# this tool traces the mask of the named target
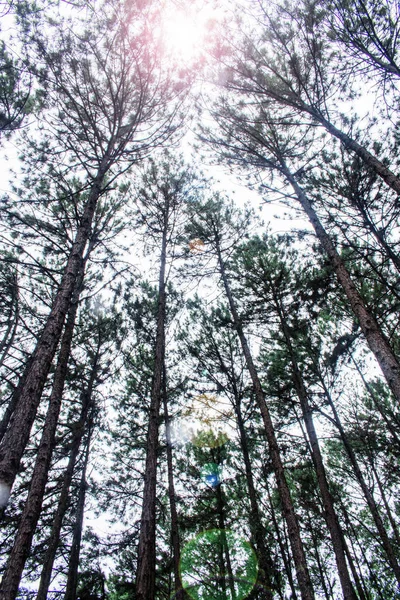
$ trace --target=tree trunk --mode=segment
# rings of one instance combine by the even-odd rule
[[[68,463],[65,471],[61,490],[56,511],[54,516],[48,543],[48,546],[45,554],[38,592],[36,600],[46,600],[50,583],[53,566],[60,539],[60,535],[64,516],[67,509],[69,497],[69,492],[82,439],[85,433],[87,426],[88,412],[92,408],[93,396],[93,388],[97,373],[97,360],[95,359],[92,369],[88,385],[82,396],[82,405],[78,425],[74,430],[71,445],[71,449]]]
[[[71,550],[69,560],[67,582],[64,600],[76,600],[76,596],[78,579],[79,560],[81,545],[81,541],[83,525],[84,510],[87,486],[86,475],[88,462],[89,458],[91,438],[93,431],[93,424],[89,423],[88,437],[87,437],[84,461],[81,475],[75,519],[73,530],[73,537]]]
[[[326,387],[323,378],[320,378],[324,388],[325,394],[334,416],[331,420],[338,429],[345,448],[357,479],[363,492],[376,526],[389,563],[399,584],[400,584],[400,566],[397,560],[393,549],[377,506],[372,494],[367,485],[358,463],[357,459],[343,428],[338,414],[336,408]]]
[[[241,411],[240,402],[236,389],[235,408],[242,452],[245,465],[246,480],[248,489],[250,505],[250,512],[249,519],[250,531],[256,545],[259,562],[259,572],[260,584],[266,587],[264,594],[265,600],[272,600],[273,596],[271,589],[271,577],[275,570],[269,558],[269,552],[267,548],[265,528],[263,526],[260,515],[250,459],[247,440],[247,436]],[[277,580],[275,585],[279,588]]]
[[[4,491],[3,495],[6,503],[13,483],[18,472],[21,459],[27,443],[51,364],[61,336],[65,318],[70,306],[71,300],[89,236],[92,222],[98,199],[101,193],[104,176],[107,169],[104,159],[91,186],[89,195],[77,234],[70,253],[64,273],[45,326],[37,344],[26,372],[17,405],[11,417],[9,426],[0,445],[0,488]]]
[[[354,314],[357,318],[369,346],[376,358],[392,392],[400,403],[400,365],[390,345],[374,317],[367,309],[364,302],[331,240],[321,223],[308,198],[294,176],[289,170],[283,160],[281,160],[281,170],[295,191],[297,198],[307,215],[321,244],[329,258],[338,280],[344,290]]]
[[[343,540],[343,534],[334,507],[333,499],[330,492],[323,460],[319,444],[318,437],[316,433],[309,403],[308,396],[296,357],[287,323],[283,305],[277,295],[275,290],[272,290],[273,296],[281,327],[289,353],[292,367],[293,380],[297,395],[300,401],[303,417],[311,447],[311,456],[313,461],[324,509],[324,516],[328,527],[333,548],[339,577],[341,584],[344,600],[357,600],[357,596],[353,586],[347,566]]]
[[[69,311],[61,345],[54,377],[53,388],[50,396],[48,409],[41,439],[36,459],[28,496],[25,504],[12,550],[9,556],[0,586],[0,600],[12,600],[16,598],[25,562],[29,554],[34,533],[39,519],[53,451],[55,442],[55,435],[58,421],[70,354],[78,305],[78,301],[83,282],[83,270],[84,266],[82,261],[81,271],[76,282],[76,287]]]
[[[301,592],[302,600],[314,600],[313,588],[308,569],[301,537],[299,524],[293,506],[289,488],[287,483],[274,428],[261,384],[243,330],[226,274],[218,239],[216,234],[216,243],[218,262],[221,276],[229,304],[235,327],[239,337],[246,362],[252,381],[258,405],[262,416],[269,448],[270,456],[276,479],[284,516],[287,524],[289,536],[299,587]]]
[[[165,328],[166,306],[165,277],[167,238],[167,222],[165,221],[163,231],[161,253],[158,296],[157,326],[154,370],[149,413],[149,422],[147,440],[147,449],[144,482],[143,502],[140,529],[136,583],[136,600],[154,600],[155,596],[156,541],[155,537],[156,527],[156,489],[159,419],[162,388],[162,375],[165,353]]]
[[[173,554],[174,576],[175,595],[173,596],[174,600],[184,600],[186,594],[182,588],[179,569],[180,559],[180,541],[177,509],[176,504],[176,498],[174,485],[172,447],[169,434],[170,424],[168,409],[168,405],[166,383],[166,371],[164,363],[163,370],[163,399],[166,434],[166,447],[167,461],[168,483],[168,492],[171,515],[171,542]]]

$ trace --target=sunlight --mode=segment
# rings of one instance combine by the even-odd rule
[[[189,63],[200,58],[203,53],[208,36],[214,27],[216,20],[216,13],[211,7],[207,6],[200,8],[191,3],[190,6],[184,8],[170,7],[165,7],[163,17],[163,34],[164,46],[167,52],[171,57],[180,62]]]

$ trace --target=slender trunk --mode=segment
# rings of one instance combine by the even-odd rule
[[[67,582],[64,600],[76,600],[77,585],[78,581],[79,558],[80,554],[85,502],[87,486],[86,475],[89,457],[91,438],[93,431],[93,426],[90,422],[86,445],[84,461],[80,480],[78,498],[74,524],[72,545],[69,560]]]
[[[311,454],[323,503],[325,521],[328,527],[333,548],[339,577],[343,594],[344,600],[357,600],[357,596],[353,586],[347,566],[343,540],[343,534],[334,507],[333,499],[330,491],[320,447],[313,420],[307,392],[296,357],[286,319],[284,308],[279,298],[273,289],[273,296],[281,327],[289,353],[292,367],[292,372],[293,380],[297,395],[300,401],[303,417],[311,447]]]
[[[283,160],[281,160],[281,170],[293,188],[299,201],[315,230],[317,237],[329,258],[338,279],[348,299],[350,305],[358,321],[370,348],[377,360],[392,392],[398,401],[400,401],[400,365],[389,343],[380,328],[376,320],[366,307],[364,302],[331,240],[321,223],[308,198],[294,176],[289,170]]]
[[[390,541],[375,501],[371,492],[366,483],[358,463],[357,459],[345,433],[335,406],[333,402],[322,378],[321,382],[324,388],[325,394],[334,416],[333,422],[338,429],[343,443],[356,477],[360,485],[376,526],[389,563],[399,584],[400,584],[400,566],[395,555],[394,550]]]
[[[0,600],[13,600],[17,595],[19,585],[26,560],[29,554],[34,533],[40,516],[51,459],[55,443],[55,436],[60,410],[75,324],[79,297],[83,282],[83,260],[81,271],[76,283],[76,287],[69,311],[56,367],[53,386],[49,401],[48,409],[41,439],[39,446],[29,491],[12,549],[8,559],[0,586]]]
[[[314,593],[308,569],[301,537],[299,524],[294,510],[289,488],[287,483],[283,464],[281,459],[280,452],[271,418],[259,377],[255,367],[230,288],[217,236],[216,237],[216,245],[220,272],[229,304],[235,327],[239,337],[246,362],[252,381],[258,405],[262,416],[269,448],[270,456],[276,479],[284,516],[287,524],[289,536],[299,587],[301,592],[302,600],[314,600]]]
[[[64,273],[45,326],[33,354],[24,378],[17,405],[11,417],[8,429],[5,434],[0,447],[0,484],[6,504],[13,483],[18,472],[21,459],[27,443],[51,364],[61,336],[65,318],[70,306],[72,296],[88,239],[90,234],[92,222],[98,199],[102,190],[102,185],[106,168],[104,160],[93,182],[76,237],[72,247]]]
[[[397,547],[400,548],[400,537],[398,527],[393,515],[392,511],[389,505],[384,488],[382,485],[378,472],[377,472],[373,458],[370,455],[369,462],[380,492],[386,511],[387,516],[391,525],[396,542]]]
[[[375,407],[378,411],[385,422],[399,450],[400,450],[400,439],[397,432],[396,428],[393,424],[392,420],[395,421],[397,427],[400,427],[400,422],[396,417],[391,410],[383,409],[381,404],[377,398],[372,388],[368,382],[365,378],[362,372],[354,358],[352,354],[350,354],[351,359],[356,368],[357,371],[360,376],[367,391]],[[387,411],[391,418],[389,419],[386,413]]]
[[[231,594],[232,600],[236,600],[236,593],[234,583],[234,577],[228,544],[226,535],[225,510],[225,504],[221,484],[216,487],[217,508],[218,516],[218,524],[220,532],[220,537],[222,545],[224,557],[224,566],[221,575],[224,580],[228,579],[228,584]]]
[[[275,513],[275,511],[270,493],[268,485],[267,485],[266,489],[271,510],[271,517],[274,527],[280,551],[280,555],[283,561],[284,566],[285,570],[288,580],[293,600],[297,600],[297,595],[292,575],[292,571],[286,551],[277,519]]]
[[[360,600],[369,600],[369,596],[366,595],[366,590],[361,581],[355,566],[354,561],[349,549],[345,537],[344,540],[344,545],[347,559],[350,566],[357,590]]]
[[[174,576],[175,595],[173,596],[174,600],[184,600],[185,594],[181,584],[179,565],[180,563],[180,541],[177,510],[173,471],[173,465],[172,446],[170,442],[170,433],[169,435],[170,423],[168,408],[166,381],[166,371],[164,363],[163,370],[163,399],[166,434],[166,447],[167,461],[168,483],[168,492],[171,516],[171,542],[173,554]]]
[[[71,445],[71,450],[67,466],[64,474],[62,486],[50,533],[47,550],[45,554],[38,592],[36,600],[46,600],[51,579],[54,561],[59,544],[62,525],[65,514],[68,506],[69,492],[81,443],[83,437],[87,428],[88,413],[92,406],[93,398],[93,388],[97,373],[97,360],[95,357],[88,385],[82,396],[82,405],[78,425],[74,430]]]
[[[269,557],[269,553],[265,539],[266,533],[262,523],[259,511],[248,447],[247,435],[245,429],[237,390],[235,390],[235,408],[242,452],[245,465],[246,480],[248,489],[250,505],[250,512],[249,519],[250,531],[255,542],[259,561],[259,581],[262,586],[267,586],[264,594],[265,600],[272,600],[273,596],[271,590],[271,574],[275,571]]]
[[[314,551],[315,558],[320,576],[321,583],[325,596],[327,600],[334,598],[332,587],[328,577],[329,591],[328,589],[326,579],[326,572],[321,562],[318,541],[316,537],[313,525],[308,514],[308,526],[311,537],[313,543]]]
[[[2,366],[9,351],[13,343],[15,336],[19,320],[19,298],[17,277],[16,272],[13,277],[12,288],[13,288],[12,299],[13,304],[11,306],[7,320],[8,324],[6,331],[0,344],[0,367]]]
[[[378,159],[363,146],[355,140],[336,127],[327,119],[318,110],[304,102],[300,102],[301,110],[308,113],[328,131],[332,135],[341,141],[344,147],[353,152],[362,159],[363,162],[369,167],[393,189],[398,194],[400,194],[400,178],[396,175]]]
[[[159,419],[162,388],[162,375],[165,353],[165,328],[166,306],[165,277],[167,238],[167,221],[165,221],[163,230],[160,265],[158,297],[157,330],[156,337],[154,370],[149,413],[149,422],[147,440],[147,449],[144,482],[143,502],[140,529],[136,583],[136,600],[154,600],[155,596],[156,541],[156,489]]]

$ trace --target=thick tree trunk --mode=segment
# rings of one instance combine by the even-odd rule
[[[184,600],[186,594],[182,588],[179,569],[180,559],[180,541],[178,519],[173,471],[173,464],[172,447],[169,434],[170,424],[168,409],[168,405],[166,383],[166,370],[164,364],[163,371],[163,399],[166,434],[167,474],[168,472],[168,492],[171,516],[171,542],[173,554],[174,576],[175,595],[173,596],[174,600]]]
[[[325,385],[323,378],[320,378],[324,388],[325,394],[334,416],[332,421],[338,429],[344,446],[356,477],[364,494],[366,500],[380,537],[381,541],[389,563],[399,584],[400,584],[400,566],[382,520],[377,505],[360,469],[357,459],[341,423],[340,419],[335,406]]]
[[[314,600],[314,593],[308,569],[301,537],[299,524],[294,510],[289,488],[287,483],[274,428],[259,377],[253,361],[230,288],[226,274],[217,234],[216,235],[216,245],[220,272],[229,304],[235,328],[239,337],[246,362],[252,381],[258,405],[262,416],[269,448],[270,456],[276,479],[284,516],[287,526],[299,587],[301,592],[302,600]]]
[[[353,587],[347,565],[343,540],[343,533],[339,524],[334,506],[333,499],[330,492],[325,469],[317,435],[315,429],[307,393],[292,343],[291,336],[286,321],[286,317],[282,303],[274,290],[272,291],[276,309],[291,361],[293,380],[297,395],[300,401],[304,421],[311,448],[311,456],[313,461],[324,509],[324,516],[328,527],[333,548],[344,600],[357,600],[357,595]]]
[[[381,330],[376,320],[366,307],[364,302],[331,240],[321,223],[308,198],[294,176],[289,170],[282,159],[281,164],[281,171],[293,188],[299,201],[310,221],[322,246],[329,258],[338,280],[346,295],[353,312],[357,318],[367,342],[377,360],[389,386],[397,400],[400,402],[400,365],[388,341]]]
[[[61,530],[64,517],[68,506],[69,492],[81,443],[83,437],[87,428],[88,416],[89,411],[92,407],[93,397],[93,388],[97,373],[98,366],[96,354],[87,388],[82,395],[82,405],[78,425],[74,430],[71,445],[71,450],[67,466],[64,474],[62,486],[50,533],[47,550],[45,554],[38,592],[36,600],[46,600],[50,583],[55,558],[60,539]]]
[[[165,222],[162,241],[159,279],[157,325],[154,370],[149,413],[149,422],[147,438],[147,449],[144,482],[143,500],[138,551],[138,561],[136,581],[136,600],[154,600],[155,596],[156,541],[156,490],[158,441],[160,407],[162,390],[162,375],[165,353],[165,328],[166,306],[165,277],[167,238],[167,222]]]
[[[90,234],[92,222],[98,199],[101,193],[106,166],[101,166],[93,182],[77,234],[69,256],[59,288],[55,297],[51,311],[27,369],[17,405],[10,420],[9,426],[0,445],[0,487],[3,491],[5,503],[19,469],[20,462],[27,443],[51,364],[61,336],[66,315],[68,311],[88,239]]]
[[[0,600],[13,600],[17,595],[20,581],[25,563],[29,554],[33,537],[41,511],[48,474],[55,441],[55,436],[60,410],[75,324],[79,297],[83,282],[83,260],[81,271],[76,283],[76,287],[69,311],[67,321],[62,339],[61,345],[54,377],[53,388],[50,396],[48,409],[41,439],[38,450],[28,496],[25,504],[12,550],[9,556],[0,586]]]
[[[93,425],[89,423],[89,429],[86,444],[84,462],[82,468],[75,519],[73,530],[73,537],[71,550],[69,560],[67,582],[64,600],[76,600],[77,585],[78,581],[79,559],[80,554],[84,512],[87,486],[86,475],[89,458],[91,438],[93,431]]]

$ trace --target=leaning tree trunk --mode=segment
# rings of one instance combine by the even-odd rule
[[[400,178],[396,175],[377,158],[364,147],[348,135],[336,127],[315,108],[301,101],[301,110],[309,114],[318,122],[333,136],[340,140],[345,148],[353,152],[362,159],[363,162],[381,178],[398,194],[400,194]]]
[[[162,375],[165,353],[165,329],[166,307],[165,275],[166,265],[167,233],[166,221],[163,231],[161,253],[158,295],[157,328],[155,350],[155,358],[149,415],[149,421],[147,439],[147,449],[144,482],[143,502],[140,529],[136,583],[136,600],[153,600],[155,596],[156,541],[156,492],[158,440],[159,424],[159,418],[162,390]]]
[[[91,438],[93,431],[93,422],[89,423],[88,437],[86,443],[85,453],[80,482],[75,519],[73,530],[73,537],[71,550],[69,560],[67,582],[64,600],[76,600],[77,585],[78,581],[79,558],[80,554],[84,512],[87,486],[86,475],[89,458]],[[91,417],[88,418],[92,421]]]
[[[102,191],[102,186],[107,167],[107,162],[104,158],[93,181],[77,233],[56,295],[49,315],[26,372],[16,407],[10,420],[9,426],[0,445],[0,490],[4,499],[3,505],[7,503],[10,491],[19,469],[22,456],[29,439],[30,433],[48,374],[61,336],[65,318],[71,304],[71,300],[89,236],[98,199]]]
[[[170,438],[170,420],[169,416],[166,383],[166,370],[164,363],[163,370],[163,400],[166,434],[166,447],[167,461],[168,483],[168,492],[171,515],[171,542],[173,554],[174,576],[175,595],[173,596],[174,600],[184,600],[186,594],[182,588],[180,576],[180,541],[175,489],[174,485],[173,466],[172,446]]]
[[[76,287],[69,311],[58,358],[51,395],[49,401],[48,409],[38,450],[32,478],[28,495],[19,524],[13,547],[9,556],[0,586],[0,600],[13,600],[18,595],[18,589],[26,560],[29,554],[34,533],[40,516],[49,469],[55,442],[55,437],[59,416],[70,354],[79,298],[83,283],[83,273],[84,265],[82,260],[81,272],[76,283]]]
[[[263,420],[272,464],[276,479],[284,516],[288,528],[289,538],[296,570],[297,578],[301,594],[303,600],[314,600],[314,593],[301,538],[299,523],[294,510],[289,488],[287,483],[283,464],[272,421],[258,374],[254,364],[233,297],[227,277],[219,243],[218,235],[216,235],[216,246],[219,269],[229,304],[235,328],[239,337],[249,373],[251,377],[257,401]]]
[[[311,454],[323,503],[325,520],[328,527],[333,548],[344,600],[357,600],[357,596],[352,583],[347,565],[343,540],[343,533],[339,523],[330,491],[320,447],[313,420],[307,392],[296,357],[287,323],[283,304],[273,289],[273,297],[280,324],[291,361],[294,386],[299,399],[311,449]]]
[[[69,497],[69,492],[82,439],[88,426],[88,413],[92,409],[93,397],[93,388],[98,369],[97,354],[96,354],[92,368],[88,384],[82,395],[82,403],[78,426],[74,428],[69,459],[64,475],[60,494],[56,510],[51,527],[47,549],[44,557],[42,570],[38,592],[36,600],[46,600],[51,579],[54,561],[59,544],[62,525],[65,514],[67,510]]]
[[[354,314],[357,318],[364,335],[370,348],[377,360],[391,390],[396,398],[400,403],[400,365],[388,341],[379,326],[374,316],[370,313],[349,274],[331,239],[325,230],[307,196],[293,175],[287,167],[283,160],[281,160],[281,171],[293,188],[298,200],[313,226],[317,236],[330,261],[338,280],[344,291]]]

